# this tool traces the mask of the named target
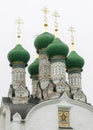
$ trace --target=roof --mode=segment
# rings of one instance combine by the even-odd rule
[[[9,106],[11,114],[11,121],[12,119],[12,118],[15,113],[19,113],[21,116],[23,120],[24,118],[25,120],[26,116],[31,109],[40,102],[40,99],[38,98],[33,98],[31,97],[27,104],[13,104],[11,99],[8,97],[3,97],[2,100],[5,105]]]

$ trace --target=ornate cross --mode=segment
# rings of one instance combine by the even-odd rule
[[[46,8],[48,7],[44,7],[42,10],[44,14],[44,23],[47,24],[47,13],[50,11]]]
[[[53,14],[53,15],[55,18],[54,25],[55,23],[54,27],[55,26],[56,38],[58,34],[57,35],[58,29],[58,17],[60,17],[57,11],[56,10]]]
[[[74,43],[74,39],[73,32],[75,32],[74,28],[71,26],[69,29],[69,30],[71,33],[71,41],[73,45]]]
[[[17,31],[18,29],[17,36],[19,40],[21,36],[20,37],[21,33],[21,24],[23,24],[22,20],[19,18],[16,20],[16,22],[18,26]]]
[[[53,14],[53,15],[55,18],[55,29],[58,29],[58,17],[60,17],[57,11],[56,10]]]

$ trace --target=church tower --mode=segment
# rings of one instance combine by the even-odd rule
[[[12,84],[10,85],[9,96],[11,98],[12,98],[13,103],[17,104],[18,103],[23,103],[28,101],[29,93],[29,92],[26,86],[25,75],[26,75],[25,68],[27,65],[28,60],[29,62],[30,55],[28,51],[24,49],[20,43],[21,35],[20,24],[22,24],[22,22],[20,18],[17,20],[18,28],[18,33],[17,37],[18,39],[18,43],[8,54],[8,59],[10,63],[10,65],[12,68]]]
[[[39,91],[38,83],[39,81],[39,58],[36,58],[34,62],[30,65],[29,64],[28,71],[30,75],[31,80],[32,78],[32,93],[33,97],[41,97],[40,93],[41,94]]]
[[[55,18],[55,37],[52,43],[53,44],[50,44],[47,48],[47,53],[49,57],[51,65],[51,79],[53,80],[54,84],[57,84],[62,78],[65,82],[66,80],[66,69],[65,60],[67,55],[69,51],[69,50],[68,46],[59,39],[58,34],[58,24],[57,19],[59,16],[57,12],[55,11],[53,14],[53,15]]]
[[[55,18],[55,37],[52,43],[53,44],[48,45],[47,50],[46,48],[47,55],[48,55],[51,66],[51,79],[53,83],[53,87],[54,85],[53,90],[52,97],[55,98],[60,97],[60,94],[63,92],[67,92],[69,95],[69,86],[66,81],[66,62],[65,64],[67,53],[68,55],[69,50],[68,46],[62,41],[60,39],[58,35],[58,23],[57,19],[59,16],[58,12],[56,10],[53,14],[53,15]]]
[[[54,38],[54,35],[48,32],[47,31],[47,27],[48,25],[47,20],[47,16],[48,10],[46,7],[43,9],[44,15],[44,30],[46,31],[38,36],[37,37],[35,40],[34,44],[37,51],[38,54],[39,52],[39,77],[40,85],[41,89],[45,89],[48,85],[49,83],[51,72],[50,65],[50,61],[49,63],[48,57],[46,53],[46,47],[50,44],[51,44]]]
[[[72,50],[68,56],[66,60],[67,71],[68,75],[68,80],[69,84],[71,87],[71,92],[73,96],[74,99],[81,100],[85,102],[86,101],[86,97],[83,93],[81,83],[81,72],[84,70],[82,69],[84,65],[84,59],[80,56],[79,56],[75,50],[74,45],[74,38],[73,34],[74,30],[73,27],[70,27],[69,31],[71,31],[71,38]]]

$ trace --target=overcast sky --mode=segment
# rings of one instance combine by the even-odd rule
[[[41,9],[45,6],[49,9],[48,20],[49,25],[48,30],[49,32],[54,33],[54,21],[52,15],[52,13],[56,10],[58,11],[60,15],[59,22],[59,31],[60,39],[64,42],[71,48],[70,41],[70,33],[68,32],[68,28],[72,25],[75,29],[76,30],[74,34],[75,40],[75,48],[79,55],[81,55],[85,60],[85,65],[83,69],[82,76],[82,88],[84,92],[87,96],[88,100],[89,103],[93,104],[93,0],[0,0],[0,67],[0,97],[0,102],[2,97],[7,96],[8,90],[9,90],[9,86],[11,83],[11,68],[9,67],[9,63],[7,59],[7,55],[10,50],[16,46],[17,42],[17,26],[15,23],[16,19],[19,17],[23,20],[22,31],[22,40],[21,45],[22,43],[23,47],[29,51],[31,56],[30,60],[28,64],[32,63],[36,56],[34,45],[34,40],[36,36],[36,34],[39,34],[43,32],[43,15]],[[28,71],[26,75],[27,86],[31,91],[31,81],[28,73]]]

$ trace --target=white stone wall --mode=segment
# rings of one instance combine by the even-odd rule
[[[56,83],[61,79],[67,80],[66,79],[66,69],[65,62],[54,62],[52,63],[51,64],[51,78],[52,78],[54,83]]]
[[[88,105],[81,103],[79,105],[79,102],[75,101],[71,103],[70,102],[65,100],[64,98],[62,101],[51,102],[49,103],[43,104],[39,106],[33,110],[32,111],[29,115],[27,120],[25,128],[27,128],[24,130],[38,130],[36,129],[45,130],[58,130],[58,107],[68,107],[72,108],[70,110],[70,125],[73,129],[74,130],[92,130],[93,128],[93,108],[88,107]]]
[[[11,127],[10,114],[10,112],[7,106],[5,106],[7,107],[3,106],[3,109],[1,113],[0,114],[0,130],[12,130]]]
[[[0,130],[5,130],[5,116],[2,112],[0,115]]]
[[[25,86],[25,68],[12,68],[12,80],[13,88],[15,88],[15,89],[19,87],[20,85]]]
[[[11,122],[11,130],[22,130],[20,129],[21,125],[20,127],[20,122],[15,121],[17,122],[13,121],[15,122]]]
[[[10,118],[10,114],[8,108],[6,114],[6,118],[4,120],[2,119],[3,122],[5,120],[4,124],[4,128],[2,125],[2,129],[0,129],[1,130],[39,130],[37,129],[44,130],[58,130],[58,109],[59,107],[70,108],[70,125],[73,129],[74,130],[92,130],[93,128],[93,107],[89,106],[86,104],[85,103],[76,101],[69,98],[68,98],[66,94],[64,94],[60,99],[56,99],[49,101],[44,102],[39,104],[32,109],[31,110],[28,114],[24,122],[23,120],[22,120],[20,115],[17,113],[13,116],[13,120],[11,123]],[[0,121],[0,127],[2,123]]]
[[[15,113],[13,116],[13,121],[11,123],[11,130],[21,130],[21,117],[19,113]]]

